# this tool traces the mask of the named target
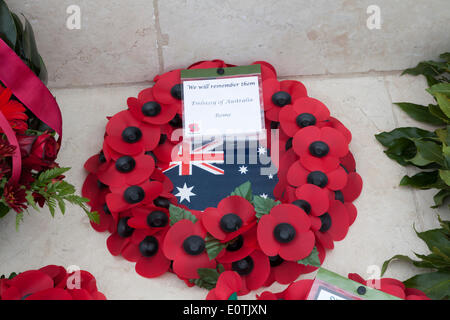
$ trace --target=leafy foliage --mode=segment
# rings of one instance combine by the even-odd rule
[[[251,185],[250,181],[248,181],[243,184],[237,187],[231,194],[231,196],[238,195],[236,196],[240,196],[251,202],[253,198]]]
[[[208,233],[205,239],[205,248],[209,258],[211,260],[215,259],[219,254],[227,245],[227,243],[222,243],[209,234]]]
[[[25,26],[17,15],[10,11],[4,0],[0,0],[0,38],[5,41],[39,78],[45,83],[47,82],[47,71],[43,60],[38,51],[33,31],[31,25],[24,16]]]
[[[309,256],[301,260],[297,261],[298,264],[301,264],[307,266],[320,267],[321,265],[318,251],[316,247],[314,247]]]
[[[198,272],[200,278],[196,279],[190,279],[189,282],[194,284],[202,288],[204,288],[208,290],[211,290],[215,288],[217,281],[220,275],[224,270],[224,269],[223,265],[219,264],[218,264],[216,269],[208,268],[200,268],[197,270],[197,274]]]
[[[252,203],[254,206],[256,212],[256,216],[258,220],[264,215],[269,213],[273,207],[277,206],[281,203],[280,201],[276,201],[270,198],[264,198],[260,196],[255,196],[253,199]]]
[[[197,218],[189,211],[171,204],[169,208],[170,218],[170,226],[174,225],[178,221],[186,219],[192,221],[194,224],[197,220]]]
[[[399,260],[408,262],[419,268],[425,268],[428,272],[417,275],[403,282],[408,287],[414,288],[424,291],[431,299],[448,299],[450,296],[450,221],[443,221],[439,218],[441,228],[416,233],[420,239],[424,241],[431,253],[427,255],[414,253],[419,260],[415,260],[405,255],[396,255],[385,261],[382,267],[382,276],[392,261]]]
[[[436,103],[425,106],[403,102],[395,104],[415,120],[429,124],[442,127],[432,131],[411,127],[397,128],[389,132],[383,132],[376,135],[376,139],[387,148],[384,152],[389,157],[403,166],[414,166],[422,170],[415,175],[403,177],[400,183],[401,186],[408,186],[420,189],[438,189],[434,197],[434,208],[442,206],[450,195],[450,80],[448,76],[450,69],[450,53],[444,53],[439,56],[444,61],[426,61],[419,63],[416,67],[405,70],[402,74],[421,75],[426,77],[429,87],[426,91],[434,97]]]

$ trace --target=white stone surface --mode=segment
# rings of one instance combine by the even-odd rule
[[[101,1],[77,0],[12,0],[7,2],[11,10],[18,13],[23,13],[32,24],[37,41],[38,48],[48,68],[49,80],[49,85],[53,87],[87,86],[97,84],[136,82],[152,79],[159,69],[154,22],[153,5],[152,1],[144,0],[105,0]],[[69,30],[66,26],[66,20],[72,15],[65,12],[70,5],[78,5],[81,11],[81,29]]]
[[[383,261],[397,253],[411,255],[413,251],[421,253],[426,252],[426,247],[415,235],[412,227],[415,222],[418,231],[437,226],[433,210],[429,209],[432,195],[422,191],[414,192],[410,189],[397,186],[406,170],[385,156],[373,135],[383,130],[390,130],[406,121],[406,116],[394,112],[390,99],[423,102],[425,84],[419,78],[391,76],[387,77],[300,77],[308,89],[309,95],[323,101],[330,109],[333,115],[340,119],[354,133],[351,148],[357,160],[357,169],[364,179],[363,193],[356,203],[359,213],[356,221],[343,241],[337,242],[334,250],[328,253],[324,266],[345,276],[350,272],[356,272],[368,278],[367,269],[371,264],[381,266]],[[207,292],[199,288],[189,288],[172,273],[155,279],[145,279],[135,273],[133,264],[110,255],[106,247],[107,233],[101,234],[91,229],[87,218],[79,208],[72,207],[63,217],[58,213],[53,220],[46,209],[39,213],[31,211],[17,233],[14,227],[15,219],[14,214],[7,215],[0,225],[0,272],[7,274],[11,272],[40,267],[48,264],[77,265],[92,272],[98,280],[99,289],[110,299],[204,299]],[[73,167],[67,177],[79,190],[86,175],[82,167],[85,160],[100,149],[107,116],[125,108],[126,97],[138,95],[139,90],[151,84],[137,85],[53,90],[62,109],[64,120],[64,140],[59,159],[61,165]],[[403,280],[417,273],[417,269],[405,263],[393,263],[386,274]],[[264,288],[248,295],[243,299],[254,299],[256,294],[268,289]],[[441,216],[446,219],[450,218],[448,210],[441,210]],[[270,290],[281,291],[285,286],[273,285]],[[301,277],[310,279],[315,274],[309,274]]]
[[[257,60],[265,59],[274,63],[281,76],[356,73],[374,71],[402,70],[426,59],[434,59],[440,53],[448,50],[448,22],[450,18],[450,5],[448,0],[335,0],[216,0],[204,1],[182,0],[123,0],[7,0],[10,7],[18,12],[23,12],[33,24],[41,52],[49,68],[50,82],[51,87],[63,87],[147,81],[159,71],[183,67],[197,60],[220,58],[235,64],[244,64]],[[77,5],[81,8],[82,21],[81,30],[69,30],[65,27],[68,16],[66,10],[69,5]],[[367,26],[369,4],[380,7],[381,28],[370,30]]]

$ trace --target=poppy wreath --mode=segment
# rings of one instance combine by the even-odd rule
[[[413,288],[406,288],[402,282],[396,279],[390,278],[383,278],[379,279],[379,285],[377,288],[372,280],[364,280],[362,277],[355,273],[348,274],[348,278],[361,284],[366,286],[371,287],[404,300],[431,300],[423,291]],[[314,280],[308,279],[294,281],[287,288],[281,292],[275,293],[267,291],[262,292],[260,295],[256,295],[258,300],[306,300],[313,284]],[[225,285],[222,283],[232,283],[230,280],[232,276],[228,275],[223,275],[229,279],[219,279],[216,288],[210,291],[207,298],[212,296],[216,300],[227,300],[223,298],[227,296],[230,290],[236,290],[237,286]]]
[[[143,277],[152,278],[167,272],[174,273],[189,286],[195,285],[211,290],[209,297],[218,297],[244,295],[263,286],[269,286],[273,283],[290,284],[301,275],[316,270],[325,259],[326,251],[334,248],[334,242],[343,240],[358,214],[352,202],[361,194],[362,180],[356,170],[355,160],[348,146],[352,138],[349,130],[340,122],[331,116],[327,107],[319,100],[309,97],[302,82],[289,80],[278,81],[275,68],[267,62],[256,61],[261,67],[264,107],[267,135],[274,129],[279,129],[280,149],[278,168],[278,182],[274,190],[274,199],[253,195],[250,182],[243,183],[217,204],[202,211],[192,210],[180,203],[172,193],[173,186],[170,179],[162,173],[170,164],[172,151],[183,138],[172,139],[172,133],[182,127],[182,89],[179,69],[156,76],[153,87],[142,90],[137,97],[127,98],[127,109],[107,118],[106,130],[101,151],[88,159],[84,165],[88,174],[82,188],[83,196],[90,200],[91,209],[99,213],[99,223],[90,222],[97,232],[109,232],[107,247],[111,254],[135,263],[135,271]],[[232,67],[221,60],[196,62],[187,69]]]
[[[88,272],[83,270],[76,271],[69,273],[63,266],[49,265],[37,270],[30,270],[17,274],[13,273],[6,279],[3,275],[0,279],[0,300],[106,300],[105,296],[97,290],[96,280],[94,276]]]

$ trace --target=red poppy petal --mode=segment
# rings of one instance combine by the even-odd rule
[[[263,81],[269,79],[275,79],[277,78],[277,74],[275,68],[269,63],[265,61],[256,61],[251,64],[259,64],[261,67],[261,76]]]
[[[244,223],[247,222],[255,217],[254,207],[250,202],[243,198],[239,196],[229,196],[219,202],[217,208],[221,213],[222,215],[230,213],[234,213],[240,217]]]
[[[98,232],[103,232],[109,230],[110,230],[111,224],[113,223],[113,219],[111,215],[108,215],[103,212],[103,209],[98,209],[94,210],[97,211],[99,215],[99,224],[95,223],[96,222],[90,221],[90,222],[93,229]]]
[[[128,261],[133,262],[137,262],[142,256],[139,250],[139,247],[135,244],[130,241],[123,249],[121,253],[122,256]]]
[[[307,96],[307,92],[306,88],[301,82],[294,80],[285,80],[280,82],[280,90],[288,92],[291,96],[292,101],[294,101],[298,99],[298,98],[305,97]]]
[[[349,225],[352,225],[356,219],[357,215],[357,209],[353,204],[349,202],[345,202],[344,204],[346,207],[349,221]]]
[[[321,132],[321,140],[328,144],[330,149],[329,154],[331,156],[341,157],[345,156],[348,152],[348,143],[343,135],[338,130],[328,127],[320,128]]]
[[[345,167],[345,169],[349,172],[354,172],[356,169],[356,162],[352,153],[349,151],[345,157],[340,158],[341,165]]]
[[[148,278],[152,278],[157,277],[163,274],[168,271],[171,263],[171,261],[166,258],[161,249],[152,257],[141,257],[136,264],[135,269],[138,274],[144,277]]]
[[[160,139],[161,130],[160,130],[159,126],[152,125],[146,124],[141,124],[140,128],[142,132],[142,138],[145,150],[146,151],[150,151],[154,149],[158,146]]]
[[[123,199],[123,195],[122,194],[108,193],[106,197],[106,202],[108,207],[112,213],[117,213],[125,210],[129,208],[131,206]]]
[[[311,215],[309,215],[309,216],[311,223],[311,230],[316,231],[320,229],[322,224],[322,223],[319,217]]]
[[[166,162],[168,163],[172,161],[172,155],[173,149],[177,146],[169,142],[166,142],[161,145],[158,145],[153,151],[153,152],[159,161]]]
[[[351,172],[348,176],[347,183],[345,187],[341,190],[343,194],[345,202],[352,202],[358,198],[361,193],[362,189],[363,183],[361,176],[357,173],[355,172]]]
[[[300,208],[292,204],[281,204],[272,208],[270,212],[270,216],[274,218],[276,224],[283,223],[289,223],[295,228],[297,233],[300,233],[308,231],[310,227],[310,221],[306,213]]]
[[[202,223],[208,232],[212,235],[217,239],[220,240],[224,240],[227,236],[228,234],[223,231],[220,226],[220,219],[223,217],[224,213],[220,212],[218,209],[214,208],[206,208],[203,213],[201,219]]]
[[[311,205],[311,210],[310,214],[314,216],[319,216],[323,214],[327,211],[329,207],[329,203],[328,198],[329,192],[327,189],[323,189],[315,185],[311,184],[305,184],[296,189],[296,198],[298,199],[307,201]]]
[[[379,280],[381,281],[380,282],[381,286],[389,285],[396,286],[400,287],[403,292],[406,288],[403,282],[400,281],[396,279],[390,278],[383,278]]]
[[[320,158],[313,156],[308,153],[309,154],[304,154],[300,157],[300,161],[303,166],[307,169],[311,171],[320,171],[327,172],[331,171],[335,169],[339,166],[339,158],[328,155],[324,157]]]
[[[189,220],[181,220],[173,225],[168,231],[164,240],[163,247],[163,251],[166,257],[171,260],[174,260],[180,250],[181,252],[183,241],[189,236],[193,234],[194,228],[194,224]]]
[[[297,279],[301,273],[303,266],[298,264],[297,262],[289,261],[284,261],[284,262],[279,265],[280,266],[272,267],[272,272],[274,273],[275,279],[278,283],[283,284],[289,284]]]
[[[347,210],[344,204],[337,200],[330,200],[330,207],[328,211],[331,218],[332,223],[330,229],[327,231],[331,236],[334,241],[339,241],[345,238],[348,231],[349,225]]]
[[[110,147],[115,151],[121,154],[126,155],[136,155],[144,151],[144,144],[142,140],[139,141],[135,143],[127,143],[123,141],[121,137],[117,136],[107,136],[106,138],[105,136],[105,141],[108,145]]]
[[[33,294],[27,297],[25,300],[72,300],[72,297],[69,292],[61,288],[50,288]]]
[[[314,247],[315,243],[315,239],[314,234],[311,230],[306,232],[297,232],[297,233],[292,241],[284,244],[280,246],[279,254],[281,258],[285,260],[292,261],[296,261],[300,260],[309,256]]]
[[[395,285],[382,285],[380,289],[382,291],[389,294],[397,297],[401,299],[405,299],[405,292],[399,286]]]
[[[317,242],[319,242],[325,249],[329,249],[330,250],[334,248],[334,245],[332,237],[328,233],[324,233],[319,231],[314,231],[314,234]]]
[[[277,255],[280,248],[280,244],[276,241],[273,235],[273,231],[276,225],[276,219],[270,215],[263,215],[259,221],[257,225],[257,239],[262,251],[269,256],[273,256]]]
[[[254,267],[251,273],[245,277],[246,286],[248,290],[255,290],[261,287],[264,283],[268,277],[270,273],[270,263],[268,258],[262,251],[256,250],[249,256],[253,259]]]
[[[366,282],[359,274],[355,273],[349,273],[348,276],[349,279],[364,285],[366,284]]]
[[[54,282],[54,286],[57,287],[65,287],[66,283],[67,275],[66,269],[64,267],[55,265],[49,265],[39,269],[39,271],[43,272],[52,278]]]
[[[327,120],[330,116],[330,112],[326,106],[323,103],[316,99],[308,97],[304,97],[296,100],[293,105],[293,109],[297,115],[304,113],[308,113],[313,114],[316,119],[316,123],[321,122]]]
[[[291,105],[287,105],[280,110],[279,115],[279,121],[281,125],[281,129],[283,130],[285,134],[291,137],[293,137],[298,130],[300,130],[300,128],[297,123],[296,120],[298,113],[295,112],[293,106]]]
[[[179,250],[174,260],[173,265],[173,269],[175,273],[179,276],[183,278],[190,279],[195,279],[199,278],[197,271],[200,268],[216,268],[216,260],[210,260],[206,252],[195,256],[189,255],[182,250]]]
[[[107,247],[110,252],[113,256],[118,256],[122,252],[123,248],[127,245],[130,240],[129,238],[123,238],[118,235],[118,233],[114,233],[109,236],[107,240]]]
[[[284,292],[284,296],[286,300],[306,300],[307,297],[310,291],[313,284],[314,280],[310,279],[306,279],[304,280],[300,280],[291,284]]]
[[[43,272],[36,270],[30,270],[21,273],[9,281],[8,284],[10,287],[14,287],[18,289],[22,297],[26,295],[31,294],[48,289],[54,287],[54,281],[50,276]]]
[[[312,142],[319,141],[321,136],[321,132],[320,129],[314,126],[310,126],[301,129],[293,136],[293,148],[296,154],[302,157],[304,155],[309,154],[309,147]]]
[[[261,295],[257,295],[256,294],[257,300],[278,300],[278,298],[274,293],[267,291],[265,291],[260,294]]]
[[[330,117],[330,123],[331,127],[339,131],[345,138],[348,145],[350,143],[352,139],[352,135],[350,131],[337,119],[332,117]]]
[[[153,94],[158,102],[166,104],[170,104],[174,102],[175,98],[171,94],[171,89],[177,84],[181,83],[180,70],[174,70],[166,73],[162,75],[160,75],[153,87]]]
[[[337,169],[327,173],[328,181],[327,188],[328,188],[334,191],[340,190],[346,186],[348,178],[348,174],[346,172],[342,167],[338,166]]]
[[[255,248],[244,246],[242,248],[236,251],[231,251],[223,250],[224,254],[219,257],[217,257],[217,261],[221,263],[230,263],[244,259],[246,257],[252,253],[255,249]]]
[[[242,279],[238,273],[233,271],[225,271],[220,274],[216,286],[217,294],[220,298],[222,292],[224,292],[227,294],[222,298],[226,299],[230,296],[229,295],[240,290],[241,290],[242,286],[243,286]]]

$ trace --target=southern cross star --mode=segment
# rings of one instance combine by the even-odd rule
[[[180,203],[185,200],[186,200],[189,202],[190,202],[190,198],[191,196],[195,196],[196,194],[191,191],[194,187],[195,186],[189,187],[188,188],[185,182],[184,185],[182,188],[178,187],[176,187],[178,190],[179,192],[174,196],[180,197]]]

